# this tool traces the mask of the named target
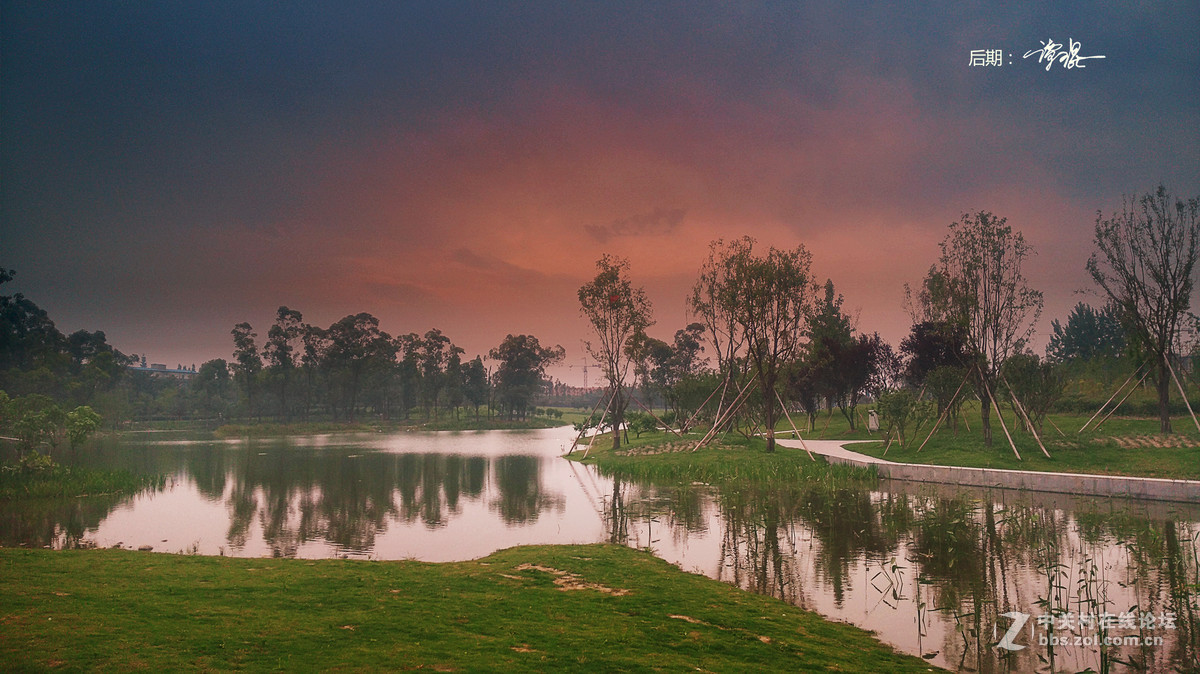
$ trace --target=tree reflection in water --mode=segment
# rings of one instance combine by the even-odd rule
[[[196,512],[197,530],[215,524],[204,544],[211,555],[222,542],[231,554],[295,556],[369,555],[388,548],[393,556],[411,555],[427,543],[457,550],[463,532],[484,532],[475,552],[529,541],[522,532],[541,531],[537,542],[603,540],[649,548],[684,567],[877,631],[885,640],[947,667],[982,671],[1111,669],[1117,663],[1154,672],[1192,666],[1200,652],[1200,506],[889,483],[878,489],[859,488],[841,481],[766,483],[745,480],[732,486],[656,484],[600,474],[585,466],[555,464],[554,447],[515,452],[507,435],[464,436],[459,447],[485,446],[485,451],[422,451],[440,440],[398,438],[296,441],[133,443],[79,455],[82,464],[174,475],[166,491],[144,498],[107,497],[15,504],[0,509],[0,544],[63,547],[87,545],[90,534],[108,546],[167,521]],[[1054,610],[1101,614],[1134,611],[1175,616],[1173,629],[1110,630],[1120,636],[1162,637],[1162,646],[1050,647],[1035,643],[1047,631],[1034,623],[1017,641],[1028,648],[1011,654],[993,647],[1010,622],[1003,614],[1018,611],[1037,616]]]
[[[911,648],[948,667],[974,671],[1108,670],[1118,662],[1153,672],[1194,665],[1200,655],[1200,622],[1200,508],[995,491],[962,491],[892,484],[889,490],[742,484],[721,491],[708,487],[654,485],[615,475],[604,518],[610,540],[643,546],[655,528],[672,527],[676,536],[698,531],[706,507],[720,523],[720,560],[713,576],[753,591],[771,595],[796,605],[856,621],[894,641],[915,642]],[[1114,635],[1164,638],[1161,646],[1042,646],[1035,638],[1048,633],[1034,621],[1052,610],[1084,614],[1129,611],[1175,615],[1175,627],[1109,633]],[[1034,615],[1018,642],[1029,647],[1017,653],[995,648],[997,637],[1008,629],[1010,610]],[[1076,627],[1075,633],[1055,632],[1059,637],[1095,634]],[[1187,507],[1184,518],[1174,510]]]

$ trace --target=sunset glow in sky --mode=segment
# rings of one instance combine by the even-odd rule
[[[1025,271],[1047,298],[1037,346],[1043,347],[1051,318],[1063,319],[1090,283],[1084,271],[1097,210],[1112,211],[1124,195],[1164,184],[1178,196],[1200,196],[1200,4],[1056,2],[1018,8],[959,2],[846,9],[843,3],[349,3],[66,3],[4,1],[0,10],[0,265],[18,271],[7,291],[22,292],[47,310],[63,331],[101,329],[118,349],[173,366],[230,356],[232,325],[247,320],[264,336],[278,306],[287,305],[323,327],[352,312],[371,312],[391,335],[439,328],[472,357],[518,332],[563,345],[576,365],[587,330],[575,295],[603,251],[630,258],[634,283],[645,285],[659,321],[651,332],[666,339],[689,321],[684,301],[711,240],[751,234],[764,245],[809,247],[818,276],[831,277],[863,329],[898,344],[911,322],[901,306],[904,282],[917,283],[935,258],[947,225],[966,211],[991,210],[1021,231],[1037,253]],[[1085,68],[1023,58],[1048,40],[1077,46]],[[972,50],[998,50],[1005,55],[1001,66],[971,66]],[[578,371],[555,372],[568,383],[582,383]]]

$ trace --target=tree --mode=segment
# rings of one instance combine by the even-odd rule
[[[422,392],[427,414],[432,408],[435,418],[438,413],[439,402],[442,390],[447,386],[448,380],[446,369],[452,355],[465,353],[463,349],[454,345],[439,329],[431,329],[425,335],[419,347],[418,358],[420,369]]]
[[[912,326],[910,334],[901,342],[900,351],[908,357],[904,375],[909,384],[925,389],[936,400],[938,416],[948,409],[949,420],[957,434],[959,413],[964,398],[962,388],[965,379],[974,362],[967,340],[966,331],[960,323],[943,320],[928,320],[916,323]]]
[[[494,378],[497,394],[501,407],[508,411],[510,419],[526,417],[534,397],[542,388],[545,378],[545,367],[560,361],[566,356],[562,346],[542,347],[536,337],[529,335],[513,335],[509,334],[499,346],[489,352],[489,356],[499,363]]]
[[[223,417],[228,412],[231,380],[227,363],[224,359],[215,359],[202,363],[191,383],[191,389],[197,405],[197,410],[201,415]]]
[[[1087,262],[1087,271],[1118,311],[1127,335],[1146,358],[1155,364],[1161,433],[1171,433],[1169,405],[1171,371],[1168,361],[1190,306],[1200,233],[1200,198],[1175,199],[1161,184],[1154,193],[1124,198],[1121,210],[1106,219],[1098,212],[1095,229],[1095,250]]]
[[[448,358],[445,373],[445,385],[446,401],[449,407],[454,410],[456,421],[459,417],[459,408],[465,400],[464,379],[464,372],[461,357],[465,351],[457,347]]]
[[[8,414],[11,418],[11,427],[20,443],[20,449],[25,451],[32,450],[43,444],[49,444],[52,449],[57,445],[59,434],[66,422],[66,414],[47,396],[39,394],[30,394],[13,399],[8,405]]]
[[[879,414],[886,428],[886,433],[889,439],[894,431],[897,435],[899,446],[903,447],[906,442],[906,431],[911,425],[915,432],[930,415],[929,404],[918,399],[912,390],[906,388],[882,394],[877,399],[876,404]]]
[[[1024,414],[1020,414],[1015,401],[1012,405],[1014,413],[1020,418],[1027,414],[1035,432],[1040,433],[1047,413],[1052,405],[1060,399],[1065,391],[1066,381],[1060,367],[1048,361],[1042,361],[1033,353],[1019,353],[1010,357],[1003,367],[1004,381],[1010,392],[1016,395]]]
[[[753,249],[755,241],[747,236],[727,248],[721,260],[723,282],[719,285],[728,289],[719,300],[728,304],[721,309],[730,315],[745,340],[748,361],[761,393],[763,426],[766,434],[767,452],[775,450],[774,428],[780,412],[776,397],[781,373],[786,365],[798,357],[807,320],[812,311],[813,287],[810,271],[811,255],[801,244],[792,250],[779,250],[771,246],[764,256],[756,256]]]
[[[944,322],[964,331],[980,385],[977,390],[981,400],[981,422],[986,446],[992,443],[990,419],[992,402],[988,391],[994,392],[999,369],[1009,356],[1020,351],[1032,334],[1043,305],[1042,293],[1030,288],[1022,270],[1023,261],[1034,252],[1019,232],[1014,232],[1005,219],[986,211],[964,214],[959,222],[950,224],[950,231],[940,245],[941,255],[937,264],[929,272],[916,299],[921,319]],[[912,291],[906,287],[907,302],[914,304]]]
[[[379,329],[378,319],[367,312],[345,317],[332,325],[325,333],[329,342],[326,356],[331,380],[331,391],[335,392],[331,403],[336,409],[340,407],[347,422],[354,422],[364,378],[373,371],[390,369],[395,357],[395,346],[390,336]]]
[[[592,281],[583,285],[578,292],[582,313],[589,321],[597,337],[597,341],[584,343],[590,354],[599,362],[611,389],[611,406],[614,450],[620,448],[620,433],[626,401],[623,395],[624,386],[633,361],[627,354],[626,348],[634,335],[642,332],[653,323],[651,316],[651,305],[642,288],[634,288],[627,277],[629,264],[627,260],[605,254],[596,262],[597,274]]]
[[[730,241],[717,240],[710,243],[708,258],[701,267],[697,281],[688,300],[689,307],[701,321],[717,361],[717,369],[721,376],[722,395],[717,402],[717,410],[723,409],[731,388],[736,392],[740,387],[737,381],[744,371],[743,364],[745,336],[741,326],[734,314],[736,303],[736,290],[733,286],[734,280],[728,273],[728,260],[741,254],[743,249],[751,245],[752,241],[748,236]]]
[[[1057,319],[1052,321],[1052,332],[1046,351],[1047,359],[1060,363],[1075,360],[1091,360],[1098,357],[1115,357],[1120,355],[1125,347],[1125,337],[1116,308],[1110,303],[1099,311],[1080,301],[1072,310],[1068,317],[1066,327],[1062,326]]]
[[[276,323],[269,329],[266,343],[263,348],[263,357],[266,362],[266,375],[274,383],[279,401],[281,418],[287,418],[289,414],[287,394],[296,365],[296,352],[304,333],[301,313],[281,305],[277,311]]]
[[[845,299],[836,293],[831,279],[827,281],[819,290],[815,289],[818,295],[817,305],[808,322],[807,334],[808,342],[802,352],[803,361],[817,394],[824,399],[829,410],[836,403],[854,429],[854,420],[850,403],[852,395],[849,362],[855,355],[857,343],[850,318],[840,310]]]
[[[79,406],[67,413],[65,419],[66,432],[72,449],[76,448],[101,427],[102,417],[89,406]]]
[[[249,415],[253,416],[255,409],[255,395],[258,377],[263,368],[263,362],[256,345],[255,340],[257,336],[249,322],[243,322],[236,325],[231,332],[234,342],[234,361],[233,370],[236,378],[240,383],[247,399],[247,407]]]
[[[972,360],[965,330],[960,323],[955,322],[930,320],[916,323],[911,328],[910,334],[901,341],[900,350],[908,359],[905,371],[905,376],[909,383],[918,387],[925,386],[927,377],[935,370],[946,367],[962,368],[970,364]]]
[[[642,433],[656,430],[657,426],[656,422],[653,416],[649,414],[640,412],[631,412],[627,414],[628,422],[628,428],[635,433],[635,437],[639,438]]]
[[[463,394],[466,401],[474,407],[476,420],[479,421],[479,408],[487,401],[489,389],[488,374],[481,357],[477,356],[463,367]]]

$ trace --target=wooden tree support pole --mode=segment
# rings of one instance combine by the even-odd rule
[[[718,387],[713,390],[706,399],[688,419],[683,426],[683,429],[686,433],[686,429],[691,427],[692,422],[698,417],[700,413],[716,393],[719,390],[724,390],[728,383],[728,379]]]
[[[1116,398],[1128,383],[1134,378],[1144,365],[1143,363],[1123,382],[1121,386],[1116,389],[1110,397],[1085,424],[1076,433],[1081,433],[1094,421],[1096,417],[1100,415],[1112,400]]]
[[[708,432],[696,446],[693,451],[707,444],[717,433],[722,425],[734,414],[740,409],[741,405],[747,397],[750,387],[755,380],[751,379],[746,383],[727,409],[724,414],[714,421],[713,425]]]
[[[941,422],[945,419],[970,375],[969,370],[962,380],[946,407],[941,414],[931,430],[925,441],[918,447],[917,452],[921,451],[937,430]]]
[[[722,388],[722,394],[718,402],[716,413],[714,415],[714,419],[720,418],[724,416],[726,409],[727,396],[729,385],[733,379],[732,368],[726,376]]]
[[[831,407],[828,411],[827,418],[826,422],[821,432],[819,437],[823,439],[824,435],[828,428],[832,419],[832,413],[833,411]]]
[[[657,422],[661,424],[669,431],[678,437],[682,437],[679,433],[674,430],[670,425],[666,424],[650,409],[644,405],[641,401],[631,394],[630,398],[654,418]]]
[[[1198,431],[1200,431],[1200,421],[1198,421],[1195,413],[1192,409],[1185,390],[1176,374],[1168,356],[1164,355],[1164,359],[1180,393]]]
[[[613,402],[616,398],[618,391],[615,389],[613,394],[610,398],[609,402],[604,411],[596,427],[596,433],[591,438],[585,451],[583,458],[586,459],[591,447],[594,443],[596,438],[600,433],[603,426],[603,423]],[[619,432],[619,429],[614,428],[614,433]]]
[[[1066,437],[1065,433],[1055,423],[1047,414],[1046,421],[1049,422],[1062,437]]]
[[[998,419],[1014,453],[1018,459],[1023,461],[1010,434],[1004,421],[1002,412],[999,407],[995,397],[987,383],[986,378],[980,373],[982,382],[997,415]]]
[[[1040,438],[1033,424],[1031,419],[1012,387],[1003,373],[1001,371],[1001,378],[1009,389],[1010,396],[1020,414],[1024,420],[1045,456],[1051,458]]]
[[[753,383],[753,378],[744,385],[742,389],[726,409],[723,415],[716,419],[709,431],[701,441],[693,450],[698,449],[712,440],[720,430],[721,427],[737,412],[748,397],[750,387]]]
[[[1152,370],[1148,369],[1137,382],[1101,421],[1091,428],[1093,431],[1102,426],[1109,418],[1113,416],[1120,407],[1136,390],[1149,375]]]
[[[802,447],[813,461],[815,461],[815,457],[808,448],[791,418],[786,405],[777,391],[775,391],[775,395],[785,414],[790,426],[791,426],[796,438],[800,441]]]
[[[579,441],[587,431],[586,425],[580,430],[572,444],[572,445],[567,454],[569,456],[576,448]],[[597,401],[589,413],[588,417],[585,419],[584,424],[591,419],[603,398],[599,395]]]

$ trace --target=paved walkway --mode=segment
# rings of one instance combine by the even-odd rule
[[[862,466],[874,466],[881,477],[901,480],[1066,493],[1081,495],[1114,496],[1200,503],[1200,481],[1050,472],[1009,470],[898,463],[865,455],[846,448],[849,442],[824,440],[805,440],[804,443],[811,452],[825,456],[831,462]],[[781,446],[800,449],[801,444],[799,440],[776,438]]]

